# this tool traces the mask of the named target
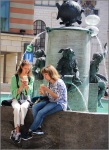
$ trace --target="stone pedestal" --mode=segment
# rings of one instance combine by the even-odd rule
[[[90,39],[91,37],[89,31],[86,29],[78,27],[65,27],[61,28],[54,28],[49,30],[51,31],[48,31],[48,42],[46,52],[46,65],[51,64],[55,67],[56,67],[59,60],[62,56],[62,53],[58,53],[60,49],[69,47],[73,49],[75,53],[78,62],[78,66],[80,74],[80,78],[82,82],[82,84],[80,88],[79,86],[80,91],[82,94],[82,96],[81,97],[79,92],[77,92],[73,91],[69,93],[68,94],[68,100],[71,110],[72,108],[73,110],[75,105],[75,110],[80,111],[87,111],[88,107],[88,103],[89,87],[89,77],[90,59]],[[75,98],[74,96],[75,94]],[[78,99],[78,103],[77,101]]]
[[[98,84],[96,83],[90,83],[89,86],[89,93],[88,106],[88,111],[91,112],[97,112],[97,106],[98,100],[97,102],[98,96]]]

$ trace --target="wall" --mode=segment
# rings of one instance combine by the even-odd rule
[[[2,58],[0,66],[1,68],[1,74],[0,79],[1,83],[10,83],[11,76],[15,73],[16,69],[16,66],[18,66],[20,62],[22,55],[24,52],[24,43],[28,42],[29,44],[33,38],[32,35],[33,35],[33,26],[34,8],[34,0],[28,1],[30,0],[21,1],[23,0],[8,0],[10,1],[9,12],[8,11],[9,19],[9,29],[8,33],[1,33],[1,51],[0,58]],[[24,33],[21,33],[20,31],[21,29],[24,30]],[[27,36],[27,35],[31,35],[31,36]],[[3,85],[4,86],[7,84]]]
[[[16,70],[16,53],[11,53],[13,54],[7,54],[7,59],[6,57],[7,61],[6,64],[7,62],[6,69],[6,83],[10,83],[11,82],[11,78],[15,72]]]
[[[2,54],[0,57],[0,82],[3,82],[3,69],[4,65],[3,67],[4,61],[4,56]]]
[[[45,23],[47,28],[48,27],[59,27],[60,26],[59,23],[61,21],[57,20],[56,21],[57,13],[57,8],[55,7],[39,6],[35,6],[34,9],[34,21],[39,20],[43,20]]]
[[[1,53],[0,57],[2,57],[0,66],[1,68],[1,74],[0,81],[3,82],[3,68],[4,70],[6,67],[6,83],[10,83],[11,78],[12,76],[16,71],[16,65],[19,65],[19,63],[21,59],[21,57],[24,52],[24,43],[30,43],[33,38],[33,36],[26,35],[22,35],[12,34],[1,33]],[[5,62],[2,60],[4,60],[4,53],[6,56],[6,58]],[[4,67],[4,63],[7,63],[6,64],[5,68]],[[8,92],[7,90],[6,92]]]
[[[21,29],[25,30],[25,34],[31,34],[29,35],[33,34],[33,24],[34,8],[34,0],[29,1],[27,0],[23,1],[19,0],[10,0],[10,27],[9,31],[12,33],[20,33],[20,29]]]
[[[102,114],[79,112],[69,112],[71,111],[63,112],[58,112],[52,115],[45,118],[42,128],[45,133],[44,135],[35,135],[34,134],[33,139],[26,141],[21,140],[21,144],[16,145],[9,139],[10,133],[13,128],[13,109],[10,107],[3,107],[2,105],[1,110],[1,148],[4,149],[55,149],[108,149],[108,115],[106,114]],[[25,128],[29,129],[29,127],[32,122],[32,118],[31,109],[29,109],[29,111],[25,121],[26,125]]]

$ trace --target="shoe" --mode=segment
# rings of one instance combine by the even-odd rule
[[[16,143],[20,143],[21,141],[21,133],[16,133],[15,137],[15,141]]]
[[[11,133],[10,138],[11,140],[15,140],[16,131],[14,130],[12,130]]]
[[[32,138],[32,131],[28,131],[28,133],[24,134],[21,135],[21,139],[26,140],[28,140]]]
[[[43,135],[44,133],[40,127],[35,130],[33,130],[33,134]]]

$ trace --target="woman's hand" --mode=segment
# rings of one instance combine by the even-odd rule
[[[45,92],[47,89],[47,87],[43,84],[41,84],[40,87],[41,90]]]
[[[44,93],[45,96],[46,94],[46,92],[50,94],[54,99],[57,99],[58,98],[57,94],[56,94],[50,89],[44,85],[43,84],[41,85],[40,86],[39,92],[40,90],[43,94]]]
[[[39,89],[39,93],[42,95],[47,95],[45,94],[46,90],[45,91],[46,87],[47,86],[45,86],[42,84],[41,84]]]
[[[44,93],[40,88],[39,91],[40,95],[45,95],[45,91]]]
[[[25,90],[28,91],[29,86],[28,85],[28,81],[24,81],[26,80],[22,81],[23,88],[27,89]]]
[[[27,76],[23,76],[22,80],[21,78],[21,82],[24,88],[25,87],[28,85],[28,77]]]
[[[28,86],[28,82],[26,81],[22,81],[22,83],[23,87],[24,87]]]
[[[19,94],[23,89],[27,89],[25,90],[28,91],[28,81],[23,79],[19,80],[21,81],[21,84],[17,92]]]

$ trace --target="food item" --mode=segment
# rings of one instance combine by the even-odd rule
[[[23,81],[28,81],[28,77],[27,76],[23,76]]]

